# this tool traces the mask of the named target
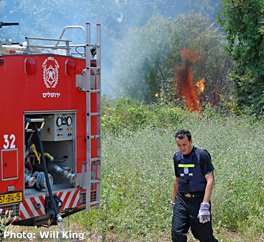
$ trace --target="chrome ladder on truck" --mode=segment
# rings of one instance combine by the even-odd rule
[[[101,25],[97,23],[97,41],[95,45],[90,45],[90,23],[86,23],[86,46],[85,50],[86,54],[86,89],[86,102],[87,116],[86,114],[87,122],[87,161],[85,162],[86,168],[86,203],[86,211],[90,211],[90,206],[95,204],[98,209],[100,204],[101,182]],[[91,125],[91,116],[97,116],[97,134],[92,136],[91,132],[92,128]],[[91,112],[91,95],[96,92],[97,100],[97,112]],[[91,145],[92,139],[97,139],[97,157],[92,159],[91,149]],[[91,48],[95,48],[96,52],[96,67],[91,65]],[[91,187],[93,184],[97,184],[96,188],[96,197],[95,201],[91,201]],[[97,177],[92,177],[91,170],[92,163],[97,166]],[[94,76],[96,79],[96,86],[92,80],[92,79]]]

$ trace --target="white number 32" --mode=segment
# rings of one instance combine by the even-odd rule
[[[2,136],[4,137],[4,143],[3,148],[6,149],[10,149],[8,148],[12,149],[15,148],[15,139],[16,139],[14,134],[9,135],[11,136],[7,135]]]

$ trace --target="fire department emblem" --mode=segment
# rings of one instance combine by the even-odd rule
[[[44,83],[47,88],[54,88],[57,86],[58,80],[58,73],[59,65],[56,59],[52,57],[47,57],[49,58],[46,58],[42,65],[43,69],[43,75]]]

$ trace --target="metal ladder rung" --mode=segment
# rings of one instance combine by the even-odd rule
[[[99,135],[91,135],[91,139],[94,138],[94,139],[102,137]]]
[[[91,116],[100,116],[102,114],[99,112],[95,112],[97,113],[90,113]]]
[[[100,70],[100,67],[90,67],[91,70]]]
[[[87,90],[90,91],[92,93],[100,93],[101,90],[97,89],[98,90]]]
[[[89,44],[89,47],[93,47],[98,48],[101,46],[98,44],[96,44],[92,45],[94,44]]]
[[[101,161],[101,158],[99,157],[95,158],[93,158],[92,157],[91,162],[96,161]]]
[[[100,201],[94,201],[89,203],[91,204],[89,205],[95,205],[100,203]]]
[[[101,183],[101,180],[91,180],[91,184],[92,182],[93,184],[96,183]]]

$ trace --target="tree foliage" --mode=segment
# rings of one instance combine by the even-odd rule
[[[180,54],[182,49],[188,48],[197,52],[200,60],[191,62],[191,67],[193,71],[193,83],[205,78],[205,90],[200,97],[200,101],[208,100],[214,102],[219,103],[219,96],[224,95],[229,96],[232,86],[228,80],[227,77],[233,67],[233,63],[224,50],[224,41],[218,29],[201,15],[193,13],[188,14],[180,15],[174,20],[169,19],[158,15],[153,16],[144,26],[130,29],[126,39],[124,39],[118,43],[119,49],[116,53],[115,71],[118,81],[118,87],[122,90],[123,94],[142,101],[151,102],[157,100],[157,94],[169,102],[177,100],[176,94],[174,88],[174,81],[175,71],[178,66],[184,65],[184,60]]]
[[[222,4],[218,16],[218,21],[222,26],[227,34],[226,37],[228,41],[227,51],[236,63],[233,71],[231,77],[234,83],[235,90],[237,97],[237,102],[239,107],[248,109],[257,114],[263,113],[264,109],[264,81],[263,83],[264,75],[264,41],[263,36],[264,4],[263,0],[222,0]]]

